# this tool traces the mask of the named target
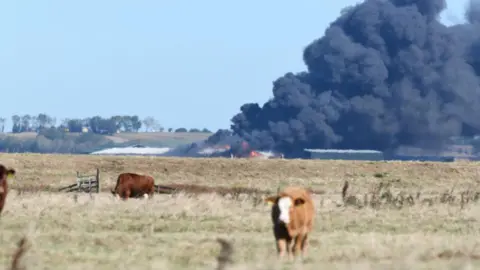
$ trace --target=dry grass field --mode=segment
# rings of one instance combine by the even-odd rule
[[[12,189],[0,221],[0,269],[9,269],[18,241],[27,236],[27,249],[20,261],[27,269],[216,269],[220,245],[215,241],[219,237],[230,241],[233,247],[232,264],[226,269],[282,269],[275,259],[275,251],[268,206],[259,202],[259,195],[223,196],[216,194],[156,194],[152,200],[117,201],[107,192],[113,187],[117,173],[128,171],[152,174],[158,184],[192,184],[229,187],[250,187],[272,192],[288,184],[302,184],[315,190],[314,200],[317,206],[317,218],[308,256],[304,261],[283,265],[284,269],[474,269],[480,267],[480,222],[480,195],[478,163],[468,162],[442,163],[400,162],[363,162],[343,161],[192,159],[140,157],[100,157],[96,156],[0,154],[0,162],[18,169],[18,175],[9,183]],[[94,171],[97,166],[101,171],[102,193],[93,195],[50,192],[55,189],[73,183],[76,171]],[[341,191],[345,181],[350,184],[346,196],[342,199]]]

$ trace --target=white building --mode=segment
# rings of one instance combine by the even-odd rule
[[[172,149],[167,147],[161,148],[157,148],[147,147],[139,145],[133,145],[135,146],[125,147],[111,148],[98,151],[90,153],[90,154],[95,155],[136,155],[151,156],[155,156],[162,155]]]
[[[310,153],[310,158],[313,159],[341,160],[370,160],[375,161],[380,160],[384,160],[383,152],[374,150],[364,150],[342,149],[304,149],[305,151]]]

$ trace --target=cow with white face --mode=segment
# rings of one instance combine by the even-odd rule
[[[287,196],[286,196],[278,199],[278,204],[279,212],[278,221],[282,222],[286,224],[289,224],[290,220],[290,211],[293,210],[292,205],[294,204],[291,197]]]
[[[284,257],[285,251],[288,252],[290,258],[297,255],[300,250],[305,257],[308,243],[308,233],[311,232],[314,224],[315,211],[312,199],[309,191],[302,187],[290,186],[281,191],[278,195],[268,197],[264,200],[272,205],[271,215],[273,226],[273,230],[276,242],[277,250],[280,257]]]

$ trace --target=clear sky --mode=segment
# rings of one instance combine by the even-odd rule
[[[306,70],[302,58],[302,50],[309,43],[322,35],[327,25],[338,16],[341,9],[359,1],[349,0],[321,1],[315,0],[281,1],[265,0],[224,1],[216,0],[193,1],[129,0],[53,0],[31,1],[6,0],[0,2],[0,92],[1,96],[0,115],[8,119],[7,129],[11,127],[10,115],[47,113],[60,119],[99,115],[105,117],[117,114],[136,114],[142,117],[154,115],[164,127],[208,128],[212,130],[229,127],[231,117],[238,112],[241,105],[247,102],[258,102],[262,104],[272,96],[272,82],[284,73]],[[462,22],[466,0],[448,0],[449,10],[443,13],[442,20],[447,24]]]

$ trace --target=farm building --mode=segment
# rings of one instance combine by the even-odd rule
[[[170,148],[157,148],[147,147],[140,145],[133,145],[135,146],[116,148],[111,148],[98,151],[90,153],[90,154],[95,155],[132,155],[153,156],[157,156],[162,155],[170,150]]]
[[[456,158],[447,156],[431,156],[421,155],[417,156],[413,155],[393,155],[392,157],[388,158],[387,159],[387,160],[406,161],[423,161],[442,162],[452,162],[457,159]]]
[[[347,150],[341,149],[304,149],[304,151],[308,152],[311,159],[322,159],[345,160],[369,160],[373,161],[384,160],[383,152],[374,150],[359,150],[345,149]]]
[[[448,162],[452,162],[456,160],[478,160],[478,157],[474,155],[473,150],[473,146],[469,145],[451,145],[438,149],[429,150],[416,147],[402,146],[396,149],[396,151],[391,155],[386,155],[388,160],[417,161],[429,161]]]
[[[451,162],[457,160],[480,160],[479,156],[474,155],[474,150],[472,145],[451,145],[438,149],[432,149],[428,150],[417,147],[403,146],[398,147],[395,151],[389,152],[390,151],[385,152],[374,150],[351,150],[329,149],[303,149],[309,153],[311,159],[329,159],[352,160],[365,160],[376,161],[380,160],[417,161]]]

